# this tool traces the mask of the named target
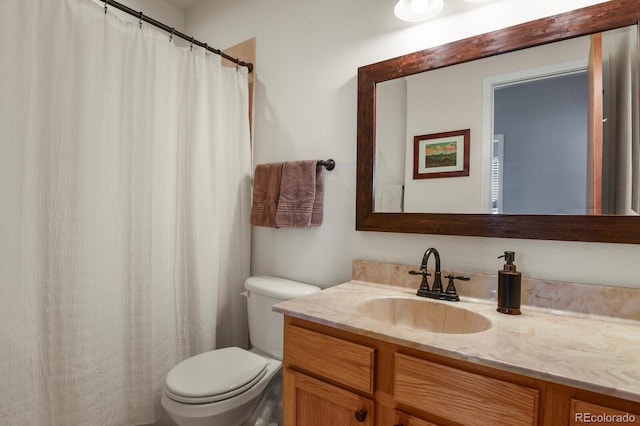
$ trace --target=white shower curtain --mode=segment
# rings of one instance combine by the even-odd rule
[[[126,23],[90,0],[1,0],[0,11],[0,425],[122,425],[151,423],[162,415],[159,399],[165,373],[183,358],[218,346],[247,345],[244,303],[239,293],[249,272],[250,151],[246,69],[221,67],[220,57],[197,49],[178,49],[167,35],[146,26]]]

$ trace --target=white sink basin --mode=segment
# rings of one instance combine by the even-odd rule
[[[382,297],[363,301],[357,305],[358,312],[367,317],[379,322],[391,325],[401,326],[435,333],[456,334],[467,334],[476,333],[488,330],[492,326],[491,321],[482,315],[446,302],[437,302],[427,299],[421,299],[402,297]]]

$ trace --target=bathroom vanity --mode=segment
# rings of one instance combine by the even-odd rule
[[[276,305],[273,309],[285,314],[284,374],[285,426],[364,425],[378,426],[479,425],[510,425],[640,424],[640,321],[558,311],[523,305],[523,314],[516,317],[497,313],[494,301],[463,297],[461,302],[432,301],[417,297],[413,289],[355,280],[314,294]],[[428,312],[439,312],[430,318]]]

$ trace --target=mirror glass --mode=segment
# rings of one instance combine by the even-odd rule
[[[634,25],[444,67],[376,83],[375,126],[374,211],[404,213],[458,213],[560,215],[636,215],[640,212],[640,133],[638,95],[638,27]],[[441,173],[443,162],[454,166],[468,155],[467,173]],[[441,136],[468,130],[470,135],[468,146]]]

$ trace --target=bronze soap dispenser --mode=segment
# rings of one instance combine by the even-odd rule
[[[502,270],[498,271],[498,304],[497,311],[501,313],[512,315],[517,315],[521,314],[520,308],[521,298],[521,273],[516,270],[516,265],[513,263],[515,259],[515,252],[511,251],[505,251],[503,255],[497,258],[505,258],[505,263]]]

